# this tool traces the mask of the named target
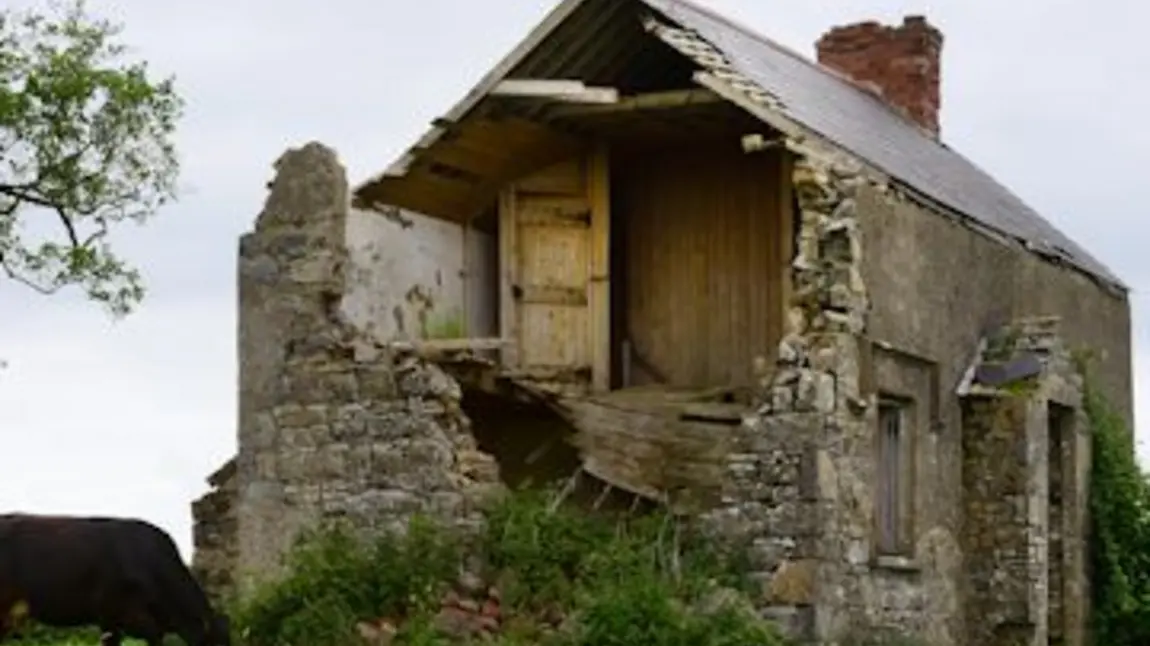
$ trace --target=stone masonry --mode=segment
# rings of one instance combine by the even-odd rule
[[[1058,319],[1026,319],[995,331],[985,339],[978,357],[959,390],[965,398],[963,448],[966,575],[968,617],[968,642],[991,646],[1063,644],[1079,646],[1084,643],[1087,589],[1085,554],[1086,481],[1089,462],[1088,424],[1081,407],[1082,381],[1058,335]]]
[[[789,140],[792,186],[799,211],[785,331],[774,366],[763,366],[756,406],[723,442],[715,504],[700,519],[719,535],[751,549],[755,576],[763,583],[757,605],[790,634],[806,641],[836,645],[861,632],[890,630],[924,639],[933,646],[1043,644],[1049,635],[1080,646],[1086,621],[1085,518],[1089,444],[1081,408],[1081,386],[1053,319],[1025,319],[986,337],[955,395],[963,401],[961,435],[950,440],[961,454],[961,490],[948,493],[962,509],[912,522],[906,556],[880,555],[876,547],[878,394],[885,389],[913,390],[931,382],[927,376],[891,377],[868,335],[871,300],[861,267],[865,246],[860,223],[872,201],[902,198],[851,160],[808,142]],[[401,528],[417,512],[471,528],[481,521],[480,502],[501,487],[495,459],[479,451],[461,406],[461,387],[440,368],[403,343],[380,343],[350,322],[343,304],[348,293],[347,186],[344,171],[332,151],[314,142],[281,157],[265,208],[240,245],[240,454],[211,478],[214,490],[196,503],[196,570],[217,595],[243,588],[258,577],[272,575],[297,531],[325,518],[344,517],[362,529]],[[939,445],[928,386],[915,427],[911,471],[952,468],[930,454]],[[911,507],[920,511],[933,502],[937,484],[923,479],[915,486]]]
[[[237,496],[236,461],[233,457],[208,478],[209,492],[193,503],[192,514],[195,521],[193,527],[193,542],[194,550],[192,566],[193,571],[205,588],[217,595],[223,595],[232,589],[237,556],[236,534],[238,521],[235,511],[235,504]]]
[[[334,152],[315,142],[285,153],[275,164],[277,174],[254,230],[241,238],[239,260],[239,319],[240,393],[239,448],[234,477],[235,555],[213,554],[225,540],[201,541],[196,552],[199,563],[233,562],[235,581],[241,589],[258,577],[276,573],[280,558],[302,528],[329,517],[349,517],[358,528],[400,527],[416,512],[462,524],[475,524],[479,499],[499,483],[494,460],[478,451],[460,407],[460,387],[436,366],[419,358],[409,347],[379,345],[348,323],[340,308],[347,286],[345,225],[348,211],[348,188],[345,172]],[[207,513],[208,504],[197,505],[198,516]]]
[[[796,634],[834,645],[851,634],[875,632],[916,636],[934,645],[987,643],[968,634],[986,623],[970,606],[998,601],[969,585],[963,491],[964,437],[954,392],[943,382],[969,361],[966,335],[989,319],[1051,311],[1076,316],[1076,279],[1064,274],[1026,283],[1025,250],[996,251],[1003,261],[991,264],[968,254],[967,229],[940,222],[934,206],[812,138],[793,138],[786,145],[796,156],[792,183],[800,212],[786,335],[778,351],[778,365],[764,372],[763,405],[736,433],[719,507],[704,516],[729,536],[755,543],[766,608]],[[933,136],[938,134],[940,32],[913,16],[894,29],[870,22],[831,31],[818,45],[820,62],[874,92]],[[1037,625],[1040,605],[1057,607],[1066,644],[1080,638],[1084,603],[1070,601],[1083,584],[1080,535],[1087,466],[1081,431],[1074,432],[1074,459],[1066,458],[1060,507],[1047,515],[1064,528],[1052,564],[1044,541],[1028,540],[1027,571],[1034,581],[1061,566],[1063,595],[1047,604],[1041,591],[1030,589],[1028,640],[1047,633]],[[910,482],[899,521],[907,534],[902,555],[879,555],[877,545],[879,397],[893,394],[910,401],[905,454],[900,460],[898,480]],[[767,111],[778,109],[777,98],[761,90],[700,34],[649,18],[647,30]],[[1047,450],[1046,434],[1035,431],[1047,417],[1044,395],[1035,395],[1025,414],[1028,491],[1026,514],[1033,525],[1057,496],[1038,501],[1035,483],[1048,475],[1034,456]],[[1112,361],[1130,355],[1116,336],[1098,334],[1080,319],[1069,327],[1070,338],[1119,350]],[[1025,298],[1015,284],[1028,284],[1044,294]],[[947,230],[923,236],[919,221]],[[936,264],[931,256],[953,255],[952,265]],[[863,233],[880,238],[868,254]],[[876,337],[875,319],[886,338]],[[1062,373],[1048,364],[1047,376]],[[965,278],[977,269],[978,281]],[[931,254],[918,252],[932,243]]]
[[[865,431],[859,424],[867,405],[858,396],[857,336],[863,329],[867,298],[857,265],[861,251],[854,194],[867,180],[842,160],[794,144],[793,186],[801,212],[797,249],[792,265],[792,294],[785,336],[779,347],[777,366],[765,374],[758,412],[748,417],[734,439],[721,506],[703,516],[726,536],[753,546],[754,564],[763,583],[763,610],[793,636],[802,639],[824,639],[837,627],[838,607],[849,593],[839,588],[847,558],[865,538],[856,528],[841,525],[836,509],[844,499],[837,473],[866,478],[851,466],[849,454]]]

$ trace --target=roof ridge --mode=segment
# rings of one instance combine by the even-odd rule
[[[946,149],[951,150],[942,140],[940,135],[936,137],[931,135],[919,124],[903,111],[890,104],[881,94],[872,91],[848,75],[833,68],[824,65],[746,24],[736,20],[712,8],[705,6],[694,0],[669,0],[670,4],[677,4],[687,7],[729,27],[818,71],[832,77],[866,95],[873,100],[877,99],[883,107],[920,131],[923,136]]]

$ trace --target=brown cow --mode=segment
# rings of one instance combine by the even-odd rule
[[[46,626],[61,627],[98,626],[104,633],[101,640],[105,646],[118,646],[124,636],[145,640],[151,646],[159,646],[165,634],[177,633],[188,646],[231,646],[227,616],[215,611],[179,554],[168,533],[143,520],[9,514],[0,516],[0,642],[7,636],[20,613]]]

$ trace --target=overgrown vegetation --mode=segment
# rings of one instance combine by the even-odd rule
[[[56,629],[32,625],[21,626],[19,642],[22,646],[89,646],[100,642],[100,633],[96,628],[86,629]]]
[[[232,609],[238,644],[254,646],[375,644],[379,646],[443,646],[480,642],[504,646],[775,646],[787,643],[743,600],[755,591],[740,551],[720,549],[668,517],[658,515],[619,521],[553,505],[550,492],[522,492],[506,498],[491,511],[485,533],[469,542],[418,517],[403,536],[385,533],[366,544],[338,524],[306,534],[289,555],[285,578],[264,587]],[[1143,646],[1150,643],[1150,478],[1137,464],[1131,431],[1095,385],[1085,360],[1079,360],[1085,378],[1085,409],[1091,428],[1093,460],[1090,495],[1092,615],[1093,643],[1102,646]],[[33,628],[21,641],[30,646],[98,643],[96,631],[63,631]],[[896,633],[868,632],[854,636],[850,646],[930,646]]]
[[[1081,369],[1086,376],[1085,409],[1091,425],[1093,458],[1089,505],[1091,517],[1092,629],[1095,644],[1110,646],[1142,646],[1150,643],[1150,479],[1137,463],[1132,432],[1094,384],[1087,361],[1080,360]]]
[[[426,646],[482,641],[506,645],[535,644],[550,646],[775,646],[784,642],[742,599],[740,592],[748,587],[739,560],[666,516],[617,520],[595,517],[562,507],[553,510],[546,492],[522,493],[507,497],[492,512],[484,534],[468,544],[429,522],[416,519],[405,536],[385,534],[365,544],[337,525],[309,534],[289,555],[286,577],[260,589],[234,611],[239,641],[252,646],[291,644],[335,646],[386,633],[391,645]],[[462,574],[468,564],[477,576]]]

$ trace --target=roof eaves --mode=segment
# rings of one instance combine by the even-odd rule
[[[408,166],[415,157],[415,152],[433,145],[448,131],[444,124],[456,123],[465,116],[501,81],[559,26],[587,0],[563,0],[509,53],[487,72],[473,88],[442,117],[435,120],[435,124],[428,130],[398,159],[381,172],[362,182],[353,190],[353,194],[385,177],[405,175]]]

